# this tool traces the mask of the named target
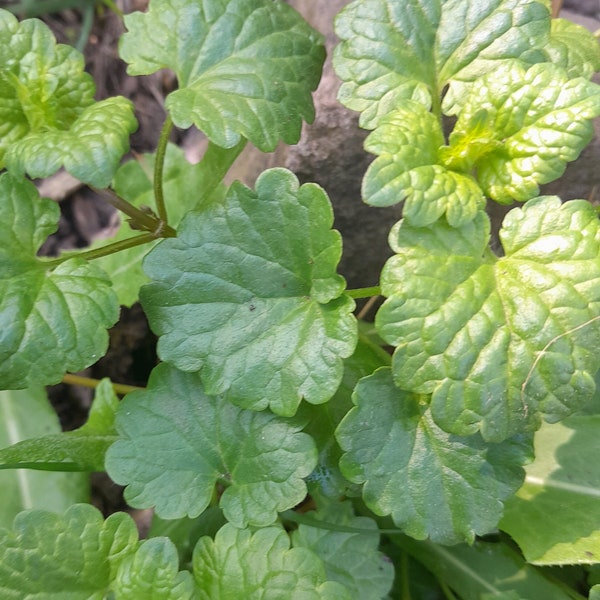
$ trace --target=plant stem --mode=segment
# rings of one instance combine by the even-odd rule
[[[137,228],[150,232],[155,238],[164,237],[176,237],[176,231],[165,222],[165,221],[143,211],[121,198],[110,189],[102,190],[94,188],[94,191],[100,195],[104,200],[116,208],[130,217]]]
[[[345,294],[354,299],[369,298],[373,296],[381,295],[381,288],[378,286],[372,286],[374,287],[359,288],[351,290],[346,290]]]
[[[88,42],[93,24],[95,11],[95,7],[93,3],[83,5],[82,10],[82,23],[79,37],[75,46],[78,51],[83,53],[84,49]]]
[[[163,182],[164,168],[167,147],[170,135],[173,128],[173,122],[168,114],[163,125],[157,147],[155,156],[154,175],[153,179],[155,200],[159,218],[167,225],[168,221],[166,206],[164,198]]]
[[[53,268],[66,261],[72,258],[83,258],[87,260],[91,260],[99,258],[154,241],[158,238],[152,233],[145,233],[134,237],[108,244],[102,247],[76,253],[70,253],[55,259],[44,261],[44,265],[49,268]]]
[[[385,534],[397,535],[402,532],[398,529],[365,529],[341,525],[318,520],[307,515],[298,513],[292,510],[288,510],[281,513],[281,517],[285,520],[291,521],[298,524],[302,524],[320,529],[337,532],[369,535],[378,534],[378,535]]]
[[[95,388],[100,384],[100,380],[67,373],[63,377],[62,382],[67,384],[83,386],[84,387]],[[110,382],[116,394],[124,395],[133,391],[146,389],[140,387]]]

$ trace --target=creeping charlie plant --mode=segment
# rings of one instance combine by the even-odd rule
[[[56,43],[45,23],[0,10],[0,390],[0,474],[4,498],[0,504],[0,597],[4,599],[387,599],[600,599],[600,462],[600,415],[594,377],[600,368],[600,220],[591,202],[540,195],[540,186],[558,178],[593,137],[593,119],[600,114],[600,88],[590,78],[600,67],[599,45],[591,33],[566,20],[552,19],[547,0],[353,0],[336,17],[337,44],[333,56],[341,103],[359,113],[367,151],[376,156],[363,177],[362,200],[376,208],[402,203],[402,217],[388,233],[393,255],[384,266],[377,288],[349,289],[337,270],[343,246],[326,190],[279,167],[262,172],[254,188],[222,180],[248,141],[264,153],[299,141],[302,125],[315,117],[312,99],[325,57],[323,38],[288,5],[278,0],[150,0],[148,11],[128,13],[118,51],[133,76],[169,68],[179,84],[164,101],[167,115],[155,154],[129,159],[129,136],[138,128],[131,101],[121,96],[95,102],[95,87],[78,50]],[[102,379],[85,426],[66,434],[58,431],[43,388],[95,363],[107,351],[108,331],[119,319],[119,309],[139,301],[158,340],[158,363],[144,388],[132,390]],[[39,194],[31,179],[49,177],[62,167],[124,213],[115,239],[49,259],[37,255],[40,245],[58,228],[59,208]],[[104,517],[88,502],[85,472],[106,471],[132,508],[154,510],[149,536],[140,539],[134,521],[125,511]],[[168,139],[172,127],[200,129],[210,141],[202,161],[192,166]],[[514,203],[500,227],[498,252],[493,251],[486,202]],[[355,317],[355,300],[377,295],[384,298],[372,324]],[[566,574],[549,565],[578,565]]]

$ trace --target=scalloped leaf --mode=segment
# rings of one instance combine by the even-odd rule
[[[307,493],[304,479],[315,467],[317,455],[313,440],[295,426],[268,412],[245,411],[218,397],[207,396],[203,391],[199,375],[180,372],[163,362],[153,370],[146,390],[129,393],[120,405],[116,421],[121,438],[108,451],[106,458],[107,471],[115,482],[126,486],[125,497],[132,506],[142,508],[154,506],[157,514],[163,518],[196,517],[210,504],[217,481],[227,486],[220,500],[220,505],[227,519],[241,528],[247,525],[264,526],[274,522],[278,511],[287,510],[301,501]]]
[[[0,330],[2,334],[2,345],[0,351],[0,389],[19,389],[34,384],[56,384],[66,371],[78,371],[92,364],[105,353],[108,343],[107,329],[118,320],[119,309],[116,297],[110,288],[110,282],[106,274],[96,266],[78,258],[69,259],[51,270],[44,261],[36,258],[36,252],[46,237],[56,229],[59,215],[58,205],[48,200],[40,199],[35,186],[26,180],[19,180],[6,173],[0,176],[0,237],[3,241],[0,247]]]
[[[239,183],[231,185],[224,204],[213,205],[200,213],[189,213],[182,222],[176,238],[162,241],[145,258],[144,269],[153,282],[141,288],[141,300],[153,331],[159,336],[158,351],[160,357],[185,371],[199,371],[207,394],[225,394],[226,398],[243,407],[258,410],[268,407],[279,415],[290,416],[295,413],[302,398],[313,404],[325,403],[336,391],[343,373],[343,359],[352,354],[357,340],[356,320],[352,314],[354,301],[342,294],[346,281],[335,272],[342,251],[339,232],[331,229],[333,218],[330,202],[322,189],[314,184],[299,185],[294,175],[283,169],[273,169],[263,173],[256,182],[256,193]]]
[[[64,165],[69,172],[82,181],[100,187],[108,186],[121,157],[129,148],[129,134],[137,128],[132,103],[121,97],[94,103],[95,86],[91,77],[84,70],[84,60],[82,54],[70,46],[58,44],[46,24],[36,19],[23,20],[20,24],[10,12],[0,9],[0,63],[2,67],[0,74],[0,168],[5,167],[18,174],[26,172],[33,177],[44,177],[52,174]]]
[[[570,77],[584,77],[589,78],[596,72],[600,70],[600,46],[594,34],[584,27],[565,19],[556,18],[551,21],[551,35],[549,43],[543,49],[549,61],[564,68],[568,73]]]
[[[429,108],[432,98],[438,98],[442,89],[452,81],[469,82],[497,68],[505,58],[513,59],[531,51],[532,47],[544,48],[549,38],[551,20],[547,3],[530,0],[421,0],[393,3],[383,0],[355,0],[342,10],[336,19],[335,30],[341,41],[334,53],[334,68],[343,82],[339,95],[340,101],[350,108],[361,112],[360,125],[373,130],[384,115],[407,99],[414,99]]]
[[[600,115],[600,87],[582,77],[571,79],[563,68],[547,63],[528,66],[516,61],[504,63],[492,72],[474,83],[449,140],[449,146],[442,150],[443,163],[449,168],[469,172],[476,169],[478,182],[489,197],[501,203],[509,203],[513,200],[525,201],[539,194],[539,185],[555,180],[562,175],[568,162],[575,160],[593,136],[592,119]]]
[[[402,214],[415,225],[424,226],[434,222],[445,213],[448,221],[452,226],[459,226],[471,220],[479,210],[485,207],[485,198],[479,185],[470,175],[450,170],[443,165],[439,151],[445,142],[438,119],[419,103],[405,100],[400,108],[390,113],[380,121],[378,126],[365,140],[365,149],[378,156],[369,167],[363,180],[362,194],[366,203],[376,206],[390,206],[406,199]]]
[[[345,452],[340,462],[341,471],[354,483],[363,483],[363,498],[368,507],[380,516],[391,515],[395,524],[407,534],[418,539],[428,538],[437,543],[452,544],[462,541],[472,542],[476,535],[483,535],[495,528],[502,515],[502,502],[519,488],[524,478],[523,464],[531,459],[531,439],[518,437],[496,445],[487,443],[478,435],[464,437],[448,434],[436,425],[422,399],[395,387],[390,368],[384,367],[359,382],[352,399],[356,405],[339,425],[336,434],[339,444]]]
[[[324,563],[328,579],[339,582],[349,590],[353,598],[364,600],[382,600],[390,590],[394,579],[394,566],[378,549],[380,541],[379,529],[374,519],[355,515],[351,502],[336,502],[318,502],[318,510],[306,513],[301,517],[314,519],[314,526],[307,523],[300,523],[297,530],[292,533],[292,541],[295,548],[303,547],[312,550]],[[335,531],[335,526],[350,528],[357,531]],[[321,521],[327,527],[333,525],[333,529],[325,529],[320,526]]]
[[[58,426],[57,432],[48,434],[47,430],[37,432],[38,437],[28,436],[22,441],[0,450],[0,469],[10,469],[21,468],[54,471],[103,471],[105,454],[108,448],[117,438],[114,422],[114,415],[118,406],[118,401],[109,379],[102,379],[98,385],[88,419],[84,425],[73,431],[61,432]]]
[[[64,516],[40,510],[27,511],[19,514],[15,519],[12,530],[0,529],[0,596],[7,600],[32,600],[40,598],[68,598],[74,600],[87,600],[91,598],[105,598],[122,562],[135,551],[138,543],[138,533],[134,522],[126,513],[115,513],[104,521],[100,512],[89,504],[76,504],[67,509]]]
[[[194,551],[193,560],[194,575],[202,600],[235,600],[254,597],[293,600],[349,600],[353,597],[343,585],[334,581],[328,581],[323,563],[315,554],[306,548],[290,548],[290,540],[286,532],[280,527],[265,527],[253,533],[245,529],[239,530],[227,523],[218,532],[214,540],[208,537],[201,538]]]
[[[19,176],[25,173],[34,178],[46,177],[56,172],[63,166],[68,172],[81,181],[99,188],[107,187],[110,183],[122,157],[129,149],[129,135],[137,129],[137,122],[133,114],[133,103],[122,97],[114,97],[96,103],[86,108],[72,124],[68,130],[51,129],[38,132],[33,131],[23,138],[13,143],[6,153],[6,168]]]
[[[564,418],[582,406],[595,390],[593,375],[600,367],[597,349],[600,344],[600,225],[594,207],[583,199],[562,204],[557,197],[540,197],[509,213],[499,234],[506,255],[496,259],[487,248],[490,222],[483,212],[463,228],[451,228],[442,220],[426,228],[416,228],[401,220],[393,229],[389,241],[397,254],[388,261],[382,272],[382,292],[388,298],[377,314],[376,325],[382,337],[396,347],[392,365],[396,384],[403,389],[432,395],[431,408],[434,420],[442,429],[463,436],[480,430],[485,440],[500,441],[521,431],[538,429],[542,417],[551,422]]]
[[[137,552],[133,555],[128,556],[121,565],[112,588],[116,598],[123,598],[157,600],[192,600],[197,598],[194,581],[191,574],[187,571],[179,571],[179,560],[176,547],[168,538],[151,538],[141,543]]]
[[[262,151],[273,151],[280,139],[289,144],[298,143],[303,119],[310,122],[315,118],[311,94],[318,84],[325,55],[322,36],[310,27],[293,9],[281,2],[265,0],[152,0],[148,13],[133,13],[124,17],[128,32],[121,38],[120,55],[129,65],[128,72],[135,75],[152,73],[166,66],[174,71],[180,87],[166,98],[166,105],[176,126],[187,128],[194,124],[214,143],[227,148],[235,146],[244,136]]]

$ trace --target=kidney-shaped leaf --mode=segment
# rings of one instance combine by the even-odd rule
[[[519,488],[524,476],[522,465],[529,460],[531,442],[525,437],[517,437],[498,444],[488,444],[478,435],[461,437],[444,432],[434,422],[426,407],[417,396],[402,391],[395,386],[390,369],[385,367],[359,382],[353,398],[356,405],[340,424],[336,436],[345,453],[339,463],[344,475],[356,483],[363,483],[363,498],[371,510],[380,515],[391,515],[395,523],[409,535],[418,539],[428,538],[435,542],[449,544],[473,540],[476,534],[484,534],[495,528],[502,515],[502,502]]]
[[[298,142],[302,120],[312,121],[314,114],[311,93],[319,82],[324,54],[322,39],[293,9],[283,3],[264,0],[153,0],[147,14],[133,13],[124,18],[129,32],[122,37],[120,51],[122,58],[130,64],[129,74],[149,74],[165,67],[171,68],[177,76],[180,88],[167,97],[166,104],[175,124],[181,127],[197,126],[215,143],[224,147],[233,147],[244,136],[263,151],[273,151],[280,139],[289,144]]]
[[[427,106],[447,84],[454,81],[471,81],[496,68],[503,59],[519,57],[534,46],[545,46],[550,30],[550,15],[546,3],[533,0],[419,0],[409,2],[390,2],[386,0],[354,0],[337,17],[335,30],[341,40],[334,57],[334,66],[343,83],[339,95],[341,101],[350,108],[362,112],[360,124],[366,128],[373,129],[381,117],[409,97]]]
[[[541,415],[550,421],[560,420],[582,406],[595,390],[593,376],[600,366],[598,348],[600,344],[600,225],[594,206],[582,200],[561,203],[557,197],[540,197],[509,213],[499,234],[506,256],[495,258],[486,246],[489,240],[489,221],[483,213],[462,228],[451,228],[442,220],[426,228],[416,228],[402,221],[393,229],[389,239],[397,254],[387,262],[382,273],[382,291],[388,299],[377,314],[376,323],[382,337],[396,347],[392,365],[396,383],[403,389],[432,394],[432,417],[446,431],[465,436],[480,429],[484,439],[499,441],[518,432],[539,427]]]
[[[331,229],[333,219],[331,206],[323,190],[314,184],[299,185],[294,175],[282,169],[273,169],[262,174],[257,181],[255,192],[238,183],[231,186],[225,202],[186,216],[180,226],[177,238],[161,241],[144,260],[144,269],[153,282],[143,287],[140,296],[152,328],[159,336],[158,351],[161,358],[186,371],[199,371],[208,394],[221,394],[243,407],[261,410],[268,406],[279,415],[290,416],[294,414],[302,397],[314,404],[325,402],[335,393],[343,374],[343,359],[352,354],[357,340],[356,321],[352,314],[354,302],[342,294],[346,282],[335,271],[342,251],[339,233]]]
[[[197,517],[209,504],[218,481],[227,487],[219,503],[228,520],[241,528],[247,524],[262,526],[271,524],[277,518],[277,512],[289,509],[302,500],[307,492],[304,477],[308,476],[316,465],[317,453],[313,440],[295,426],[268,412],[245,411],[220,398],[204,394],[198,375],[181,372],[164,363],[155,368],[150,378],[147,390],[129,393],[121,404],[115,421],[121,438],[108,451],[106,458],[107,471],[116,482],[126,486],[125,497],[132,506],[143,508],[154,506],[157,514],[163,518]]]
[[[286,532],[280,527],[265,527],[252,534],[248,529],[240,530],[227,523],[218,532],[214,540],[208,537],[201,538],[194,551],[193,560],[194,577],[203,600],[235,600],[243,598],[265,598],[299,600],[350,600],[351,594],[340,582],[328,581],[323,563],[315,554],[306,548],[290,548],[290,540]]]
[[[6,173],[0,177],[0,279],[0,389],[20,389],[36,383],[49,384],[59,382],[66,370],[78,371],[92,364],[105,353],[108,342],[107,329],[118,320],[118,304],[106,274],[96,266],[78,258],[67,260],[52,270],[40,259],[36,258],[36,252],[47,236],[55,230],[58,220],[58,208],[55,203],[40,198],[33,184],[25,180],[19,180]]]

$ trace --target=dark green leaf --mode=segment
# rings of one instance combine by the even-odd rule
[[[199,371],[208,394],[221,394],[242,407],[261,410],[267,407],[283,416],[293,416],[302,398],[313,404],[324,403],[335,393],[342,376],[344,359],[352,353],[356,344],[356,321],[352,314],[354,301],[342,294],[346,281],[335,272],[341,253],[340,233],[331,229],[333,218],[331,206],[323,190],[314,184],[299,186],[295,175],[281,168],[263,172],[256,183],[256,193],[239,183],[231,186],[225,203],[212,206],[201,212],[188,214],[182,222],[177,238],[164,240],[150,252],[144,262],[145,271],[153,281],[141,289],[141,299],[153,330],[159,335],[158,354],[184,371]]]
[[[108,342],[107,329],[115,323],[118,317],[118,303],[107,276],[100,268],[79,258],[71,258],[51,271],[43,260],[36,258],[36,252],[48,235],[55,230],[58,220],[58,206],[51,201],[40,199],[34,185],[6,174],[0,175],[0,240],[0,330],[2,334],[2,345],[0,349],[0,389],[19,389],[38,383],[49,384],[58,382],[66,371],[78,371],[92,364],[105,353]]]
[[[236,407],[222,398],[204,394],[198,375],[181,372],[166,364],[161,364],[152,372],[147,390],[130,393],[121,403],[117,416],[117,428],[121,438],[109,449],[106,459],[107,470],[113,480],[126,486],[125,497],[132,506],[143,508],[154,506],[158,515],[164,518],[195,517],[209,506],[217,481],[227,486],[219,502],[227,519],[241,528],[247,524],[262,526],[274,523],[278,512],[291,508],[306,496],[306,485],[303,480],[315,467],[317,451],[311,438],[292,425],[271,413],[248,411]]]
[[[479,435],[464,437],[447,434],[433,422],[424,398],[401,391],[393,383],[391,370],[385,367],[358,382],[353,399],[356,405],[340,424],[336,433],[338,441],[345,453],[340,462],[342,473],[352,481],[363,484],[363,498],[368,507],[379,515],[391,515],[396,525],[412,537],[447,544],[473,540],[475,535],[488,533],[496,526],[502,514],[502,502],[519,488],[525,475],[521,466],[530,459],[530,442],[526,437],[508,440],[501,444],[486,444]]]

